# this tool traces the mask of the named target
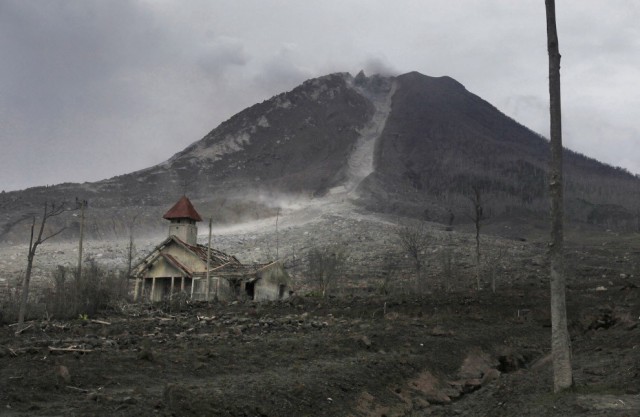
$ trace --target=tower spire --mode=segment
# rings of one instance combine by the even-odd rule
[[[197,245],[197,227],[196,222],[202,221],[201,217],[195,209],[193,205],[187,197],[184,194],[173,207],[163,215],[163,218],[170,221],[169,230],[169,236],[174,236],[188,244],[193,245]]]

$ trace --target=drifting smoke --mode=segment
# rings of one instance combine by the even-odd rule
[[[383,57],[368,57],[362,65],[363,70],[367,74],[377,74],[383,76],[396,76],[400,74],[400,70],[394,69],[387,59]]]

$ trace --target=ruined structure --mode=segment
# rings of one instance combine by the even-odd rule
[[[168,237],[138,263],[132,271],[131,278],[135,280],[134,298],[160,302],[165,297],[170,297],[179,292],[187,294],[194,300],[209,300],[216,299],[223,300],[246,298],[258,301],[284,299],[290,295],[289,278],[281,263],[276,261],[268,264],[244,265],[235,257],[197,243],[197,222],[203,220],[187,197],[185,195],[162,217],[170,221]]]

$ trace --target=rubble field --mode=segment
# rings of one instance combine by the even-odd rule
[[[257,304],[251,302],[217,303],[183,303],[123,306],[119,312],[67,321],[30,321],[26,330],[15,336],[16,326],[6,322],[0,326],[0,415],[15,416],[455,416],[640,416],[640,365],[639,290],[628,277],[617,277],[602,286],[570,285],[567,292],[576,389],[556,395],[552,393],[552,372],[549,354],[550,330],[548,287],[536,283],[489,291],[440,292],[421,296],[364,295],[327,298],[295,296],[286,301]]]

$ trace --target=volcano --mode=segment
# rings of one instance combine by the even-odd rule
[[[88,200],[95,214],[87,232],[96,237],[126,235],[132,217],[142,229],[157,229],[167,204],[186,194],[218,223],[231,223],[274,215],[283,201],[316,200],[331,197],[351,201],[356,209],[418,218],[438,222],[453,218],[463,219],[471,191],[480,189],[492,217],[544,217],[548,211],[547,180],[548,140],[518,123],[450,77],[431,77],[415,72],[394,76],[366,75],[361,72],[354,77],[347,73],[335,73],[306,81],[298,87],[241,111],[186,148],[162,163],[143,170],[93,183],[74,184],[70,183],[6,193],[0,195],[0,229],[7,240],[27,235],[23,219],[31,213],[37,213],[43,201],[73,201],[76,197]],[[565,150],[566,214],[571,221],[627,228],[637,223],[639,179],[622,169],[603,164],[592,158]],[[78,227],[72,215],[58,220],[67,224],[71,236]]]

